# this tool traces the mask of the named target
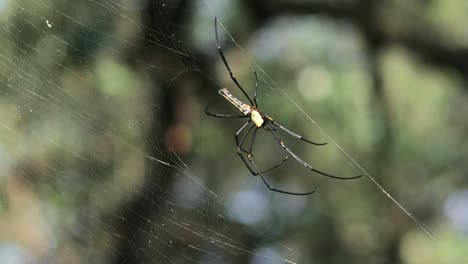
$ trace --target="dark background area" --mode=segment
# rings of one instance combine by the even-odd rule
[[[467,186],[468,116],[468,5],[457,1],[432,0],[278,1],[115,1],[111,0],[51,1],[0,1],[0,263],[460,263],[468,260],[468,190]],[[269,191],[258,177],[253,177],[236,154],[234,134],[244,122],[237,120],[216,119],[203,114],[206,104],[215,112],[236,114],[236,110],[216,92],[224,86],[242,100],[247,101],[232,82],[217,53],[213,17],[220,19],[219,32],[222,48],[238,80],[251,95],[255,86],[254,70],[261,80],[258,97],[260,108],[290,129],[316,141],[328,141],[327,147],[310,146],[281,134],[287,144],[315,168],[341,176],[367,174],[362,178],[350,181],[331,180],[313,173],[291,160],[267,176],[276,187],[292,191],[318,190],[312,196],[290,196]],[[258,134],[254,154],[259,164],[266,169],[285,155],[267,131]],[[375,179],[430,231],[429,235],[368,178]]]

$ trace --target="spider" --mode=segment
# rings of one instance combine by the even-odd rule
[[[225,57],[219,41],[217,26],[217,18],[215,18],[215,34],[218,52],[229,74],[231,79],[245,96],[250,104],[245,103],[235,97],[225,88],[218,90],[219,94],[221,95],[242,113],[239,115],[221,114],[209,112],[208,105],[205,110],[205,114],[218,118],[248,118],[248,120],[235,134],[235,139],[237,147],[237,153],[249,171],[255,176],[260,176],[263,182],[271,191],[292,195],[309,195],[315,192],[315,190],[299,193],[278,189],[272,186],[269,181],[265,178],[264,174],[279,167],[291,156],[298,162],[311,171],[327,177],[344,180],[355,179],[361,177],[361,175],[350,177],[340,177],[329,174],[314,168],[303,160],[296,154],[287,147],[276,131],[281,130],[293,137],[304,142],[314,145],[322,146],[328,143],[319,143],[311,141],[296,133],[288,129],[277,122],[271,117],[260,110],[257,100],[257,93],[259,85],[258,77],[256,72],[254,72],[256,81],[254,94],[252,98],[247,94],[234,75]],[[270,132],[280,147],[289,154],[284,157],[282,161],[268,169],[260,171],[254,161],[252,152],[256,134],[259,129],[263,129]],[[249,133],[253,133],[250,144],[249,143],[247,150],[243,145]],[[241,138],[240,134],[246,129],[248,130]]]

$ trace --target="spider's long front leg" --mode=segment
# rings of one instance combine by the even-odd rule
[[[255,79],[256,79],[255,90],[253,98],[253,101],[256,108],[258,109],[257,95],[259,84],[258,77],[256,71],[254,71]]]
[[[249,96],[237,80],[232,71],[225,57],[222,49],[220,43],[218,35],[217,24],[217,19],[215,16],[215,33],[217,45],[217,49],[220,56],[225,66],[229,73],[231,79],[242,92],[246,97],[249,101],[251,105],[255,105],[251,98]]]
[[[272,125],[271,125],[270,121],[266,121],[266,123],[270,128],[273,135],[275,139],[282,148],[301,164],[308,169],[324,176],[336,179],[346,180],[355,179],[363,176],[361,175],[350,177],[341,177],[332,175],[321,171],[314,168],[310,165],[297,156],[296,154],[289,149],[279,137],[273,129]]]

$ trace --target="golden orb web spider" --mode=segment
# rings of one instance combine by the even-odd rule
[[[229,73],[231,79],[246,97],[250,103],[249,105],[236,98],[225,88],[218,90],[219,93],[242,113],[241,115],[234,115],[213,113],[209,111],[207,106],[205,110],[205,114],[218,118],[250,118],[235,134],[235,138],[237,147],[237,153],[249,171],[255,176],[260,176],[264,184],[272,191],[293,195],[308,195],[314,193],[315,190],[302,193],[286,191],[273,187],[265,177],[264,174],[277,168],[283,164],[287,160],[290,155],[298,162],[308,169],[314,172],[327,177],[343,180],[355,179],[361,177],[361,175],[350,177],[339,177],[326,173],[314,168],[303,160],[296,154],[289,149],[275,131],[282,130],[291,136],[297,139],[310,144],[321,146],[328,143],[317,143],[309,140],[279,124],[272,118],[266,114],[260,111],[257,101],[257,94],[259,83],[257,74],[254,72],[256,83],[253,98],[248,95],[238,81],[232,72],[228,63],[223,53],[219,40],[217,26],[217,19],[215,16],[215,33],[218,52],[225,66]],[[257,131],[262,128],[272,133],[275,140],[289,155],[285,156],[282,161],[268,169],[260,172],[254,160],[252,153]],[[243,146],[247,136],[253,131],[250,144],[247,149]],[[239,139],[239,134],[248,127],[247,132]]]

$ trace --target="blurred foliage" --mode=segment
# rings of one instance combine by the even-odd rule
[[[468,52],[468,5],[442,0],[420,1],[383,0],[377,1],[170,1],[83,1],[49,0],[30,1],[0,0],[0,212],[0,263],[282,263],[288,261],[295,263],[465,263],[468,259],[468,199],[467,180],[468,136],[467,108]],[[205,105],[222,114],[237,111],[216,92],[224,86],[241,98],[216,51],[213,26],[214,14],[220,18],[219,36],[227,59],[237,78],[251,95],[255,86],[254,70],[259,74],[260,85],[258,98],[261,109],[285,126],[315,141],[329,141],[326,147],[311,146],[278,132],[288,145],[315,168],[338,175],[349,176],[364,173],[363,168],[435,235],[433,240],[366,177],[351,181],[330,180],[307,171],[291,159],[267,176],[277,188],[294,191],[318,190],[313,196],[297,197],[270,192],[257,177],[252,176],[237,155],[234,137],[243,121],[210,118],[202,113]],[[254,149],[254,158],[264,168],[281,160],[285,154],[267,131],[259,132]]]

